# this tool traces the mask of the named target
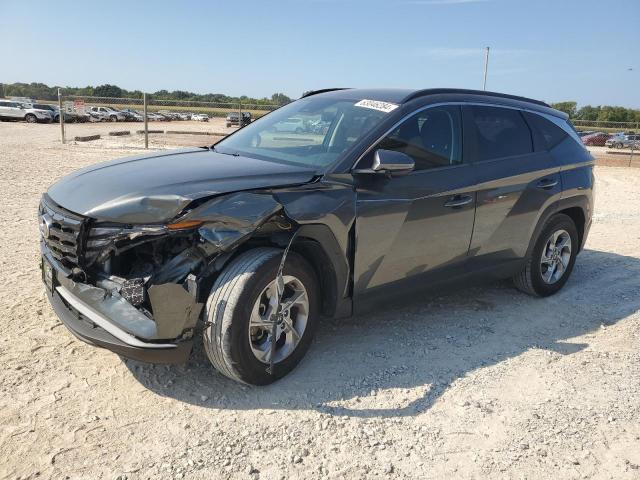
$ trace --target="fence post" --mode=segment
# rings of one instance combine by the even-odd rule
[[[239,128],[242,128],[242,120],[243,122],[242,113],[242,104],[240,100],[239,102]]]
[[[61,131],[61,142],[64,146],[65,142],[65,137],[64,116],[64,112],[62,106],[62,97],[61,90],[62,89],[58,88],[58,96],[59,116],[59,120]]]
[[[144,126],[145,148],[146,149],[148,149],[148,127],[147,106],[147,98],[146,93],[147,92],[143,93],[143,104]]]

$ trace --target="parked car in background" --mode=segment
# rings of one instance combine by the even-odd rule
[[[83,341],[141,361],[168,363],[186,362],[196,338],[203,342],[203,350],[219,373],[237,381],[258,385],[270,384],[293,370],[308,350],[321,317],[340,318],[389,304],[394,297],[421,299],[425,289],[452,284],[469,297],[468,280],[512,279],[517,288],[533,296],[548,297],[564,287],[590,231],[593,208],[594,159],[582,143],[565,114],[539,101],[491,92],[441,88],[422,90],[378,89],[337,89],[312,92],[229,136],[212,147],[158,153],[89,166],[58,181],[42,196],[39,212],[42,281],[53,308],[65,326]],[[278,124],[296,125],[292,118],[332,118],[324,137],[271,134]],[[561,298],[535,310],[553,307]],[[387,325],[389,336],[399,325]]]
[[[209,117],[208,114],[203,113],[199,113],[191,116],[191,119],[195,121],[207,122],[209,121]]]
[[[151,112],[147,114],[147,117],[149,121],[164,121],[166,120],[164,116],[155,112]]]
[[[0,100],[0,119],[7,120],[23,120],[29,123],[34,123],[38,122],[43,123],[48,123],[52,122],[53,117],[50,110],[39,108],[14,101],[6,100]]]
[[[274,124],[272,128],[274,132],[297,133],[301,133],[307,130],[306,126],[303,119],[299,117],[291,117],[293,118],[288,118]]]
[[[177,120],[181,120],[180,116],[178,113],[164,110],[159,110],[161,111],[156,112],[162,115],[171,121]]]
[[[634,134],[628,134],[620,134],[610,137],[605,143],[606,146],[618,149],[629,148],[633,148],[635,149],[640,148],[640,135]]]
[[[186,120],[191,120],[193,114],[191,113],[186,112],[182,112],[178,114],[180,120],[188,121]]]
[[[133,119],[133,121],[137,121],[142,122],[144,119],[143,113],[133,109],[123,109],[122,111],[130,115]]]
[[[605,142],[611,137],[611,135],[603,132],[597,132],[582,137],[582,141],[584,145],[589,146],[605,146]]]
[[[49,111],[51,114],[54,122],[59,122],[60,116],[59,109],[57,105],[49,104],[33,104],[31,107]],[[67,123],[73,123],[78,121],[78,115],[74,113],[64,112],[64,121]]]
[[[583,137],[597,132],[591,131],[578,131],[578,135],[581,137]]]
[[[134,111],[130,109],[127,109],[119,110],[113,109],[121,113],[125,116],[125,121],[134,121],[132,122],[141,121],[143,120],[143,116]]]
[[[90,107],[89,111],[104,118],[106,120],[114,122],[121,121],[125,121],[127,118],[125,114],[113,108],[109,107]]]
[[[240,113],[236,111],[237,112],[229,112],[226,117],[226,126],[229,127],[234,126],[238,126],[243,127],[250,124],[252,121],[252,117],[250,112],[242,112],[242,122],[240,122]]]

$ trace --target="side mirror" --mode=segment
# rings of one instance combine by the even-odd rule
[[[369,169],[362,169],[354,170],[353,173],[372,173],[377,174],[382,173],[391,176],[397,176],[406,175],[413,171],[415,167],[415,162],[411,157],[403,153],[389,150],[379,149],[374,152],[372,167]]]

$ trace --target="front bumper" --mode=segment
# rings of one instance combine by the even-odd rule
[[[45,265],[51,265],[53,271],[50,282],[44,281],[50,303],[63,324],[78,338],[92,345],[107,349],[124,357],[150,363],[183,363],[187,361],[192,348],[193,339],[175,340],[147,340],[133,334],[132,331],[147,332],[151,334],[152,321],[122,299],[116,298],[101,299],[99,295],[101,289],[70,280],[54,259],[44,253],[43,280],[46,275]],[[144,323],[145,318],[149,323]]]

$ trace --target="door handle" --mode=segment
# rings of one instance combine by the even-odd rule
[[[554,179],[542,179],[536,184],[537,188],[543,189],[547,190],[552,188],[558,184],[558,180]]]
[[[470,195],[456,195],[450,199],[444,203],[444,207],[455,208],[461,207],[470,203],[474,200]]]

